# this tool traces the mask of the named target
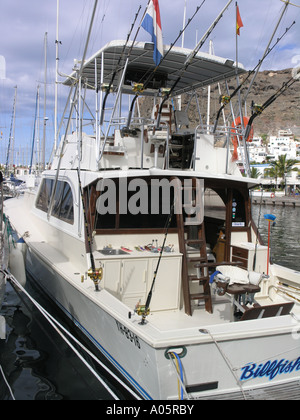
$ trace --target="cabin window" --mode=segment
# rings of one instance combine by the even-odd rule
[[[174,199],[174,192],[172,187],[168,199],[159,190],[159,197],[155,194],[155,203],[153,203],[153,196],[151,188],[145,180],[137,179],[136,183],[141,185],[142,189],[137,185],[130,184],[132,189],[126,187],[126,194],[123,198],[118,180],[112,181],[111,179],[108,187],[104,186],[100,193],[98,188],[97,199],[92,198],[91,190],[87,192],[89,198],[88,215],[93,214],[94,216],[91,220],[94,230],[119,230],[156,229],[160,230],[165,228],[170,212],[170,206]],[[170,228],[176,227],[176,216],[173,215]],[[110,192],[116,194],[115,200]],[[91,209],[91,202],[93,202],[92,207]]]
[[[70,185],[66,182],[62,181],[58,181],[56,188],[51,215],[67,223],[72,224],[74,223],[74,217],[73,196],[72,191]],[[39,194],[36,203],[36,207],[44,212],[48,212],[49,207],[53,188],[54,184],[54,180],[50,179],[43,179]]]
[[[36,207],[40,210],[47,212],[49,207],[52,189],[53,184],[53,180],[51,179],[43,179],[39,194],[36,203]]]

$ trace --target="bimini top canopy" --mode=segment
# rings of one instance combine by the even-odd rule
[[[136,42],[129,54],[132,44],[130,41],[125,46],[125,41],[112,41],[99,51],[84,64],[82,76],[87,82],[88,87],[92,89],[101,88],[101,74],[103,74],[102,84],[110,84],[113,73],[117,71],[113,84],[113,90],[117,90],[119,82],[123,73],[125,61],[129,55],[129,60],[125,75],[122,89],[123,93],[132,94],[134,84],[139,83],[145,83],[151,74],[150,82],[145,85],[144,95],[156,95],[159,89],[167,88],[172,88],[174,83],[180,75],[182,77],[171,95],[174,96],[235,76],[237,70],[239,74],[246,72],[244,68],[240,63],[236,69],[234,61],[201,52],[198,52],[184,72],[182,71],[187,61],[193,52],[192,50],[178,47],[173,47],[163,60],[157,70],[153,73],[155,66],[153,59],[153,43]],[[75,70],[65,81],[65,85],[70,85],[77,79]],[[165,53],[169,50],[169,46],[164,46]],[[119,63],[120,57],[122,57],[121,63]],[[120,67],[117,70],[118,62]]]

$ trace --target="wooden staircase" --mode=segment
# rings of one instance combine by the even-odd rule
[[[192,315],[192,301],[204,301],[206,312],[213,313],[212,302],[209,281],[209,267],[214,264],[208,263],[206,245],[204,222],[203,220],[195,221],[195,219],[185,214],[176,214],[179,242],[179,247],[182,254],[182,282],[185,311],[188,315]],[[191,204],[195,197],[196,182],[193,182],[193,185],[190,189]],[[184,186],[181,190],[184,191]]]

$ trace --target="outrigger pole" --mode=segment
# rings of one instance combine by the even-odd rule
[[[55,178],[52,192],[48,209],[47,215],[48,221],[50,218],[54,201],[54,197],[56,192],[57,185],[61,162],[64,152],[64,148],[67,141],[67,135],[69,130],[72,114],[75,107],[76,97],[78,96],[79,84],[82,74],[90,38],[93,24],[95,16],[98,3],[98,0],[95,0],[90,25],[86,42],[82,59],[80,68],[78,74],[78,78],[71,87],[71,92],[75,84],[76,84],[75,90],[69,113],[69,116],[62,145]],[[80,166],[80,159],[79,164]]]
[[[274,45],[270,48],[268,47],[263,56],[259,61],[257,65],[250,71],[249,71],[247,76],[237,87],[230,96],[226,96],[224,95],[220,97],[220,101],[222,104],[217,114],[216,119],[214,124],[213,133],[215,133],[220,115],[221,115],[221,113],[225,107],[232,99],[238,92],[243,86],[253,73],[255,73],[260,67],[262,63],[269,54],[283,38],[295,23],[295,20],[285,31],[281,37],[277,38],[277,40]],[[246,98],[246,96],[243,101],[245,104]],[[249,89],[248,90],[248,91],[246,95],[248,95]]]
[[[244,138],[248,138],[250,132],[251,126],[255,118],[258,116],[269,106],[282,94],[295,83],[295,82],[300,80],[300,68],[295,68],[292,72],[292,77],[279,88],[276,93],[269,98],[263,105],[259,105],[255,104],[252,101],[252,110],[254,111],[251,116],[246,127],[245,132]]]
[[[138,16],[141,9],[140,5],[139,8],[135,16],[134,22],[133,22],[131,27],[128,33],[127,38],[117,64],[114,72],[110,81],[110,82],[107,87],[105,87],[106,92],[103,101],[101,111],[100,121],[100,125],[104,124],[103,123],[105,106],[107,98],[111,90],[112,85],[117,73],[118,73],[121,62],[123,58],[124,53],[135,24]],[[128,56],[130,56],[131,51],[138,34],[141,24],[140,24],[137,31],[134,39],[132,43],[132,47],[130,49],[128,53]],[[145,15],[147,8],[144,13],[144,15]],[[96,88],[97,90],[97,85]]]
[[[179,33],[177,37],[173,43],[170,46],[168,50],[164,55],[159,63],[150,73],[147,78],[142,84],[143,85],[142,90],[146,89],[148,85],[153,77],[153,76],[171,51],[178,40],[185,31],[196,15],[205,2],[207,0],[203,0],[200,6],[197,6],[196,10],[192,16],[193,17],[189,18],[187,23]],[[131,104],[128,117],[127,122],[125,129],[129,129],[130,124],[135,103],[139,95],[139,91],[134,97],[131,103]]]
[[[277,30],[290,2],[289,0],[284,0],[285,5],[282,12],[280,16],[277,24],[275,28],[268,44],[265,51],[263,58],[264,58],[274,37]],[[261,66],[262,62],[263,61],[261,61],[251,82],[248,89],[246,94],[243,100],[243,103],[245,103],[251,88],[255,80]],[[292,26],[295,22],[291,25]]]
[[[175,88],[181,79],[183,75],[199,51],[218,23],[223,16],[223,14],[228,8],[232,2],[232,0],[230,0],[227,4],[223,9],[203,36],[194,49],[190,54],[186,60],[182,69],[178,77],[175,81],[173,85],[170,90],[161,102],[158,114],[156,128],[158,128],[160,124],[160,120],[163,107],[164,103],[168,100]]]

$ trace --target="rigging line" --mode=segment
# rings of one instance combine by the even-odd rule
[[[236,370],[232,365],[230,361],[211,332],[207,329],[200,329],[199,332],[205,334],[209,334],[209,335],[215,344],[221,355],[229,368],[229,369],[233,376],[236,381],[237,385],[238,385],[245,400],[247,400],[247,398],[241,382],[237,377],[235,373],[235,369]]]
[[[15,400],[16,400],[13,393],[8,381],[5,375],[2,367],[0,363],[0,371],[4,380],[5,383],[10,393],[12,399]]]
[[[16,399],[11,388],[7,379],[2,368],[1,363],[0,366],[0,371],[4,380],[5,383],[8,389],[12,399],[13,400],[15,401]]]
[[[64,327],[49,313],[30,295],[11,273],[9,273],[4,270],[0,270],[6,277],[6,279],[10,281],[27,296],[27,297],[42,314],[47,320],[50,324],[58,333],[70,346],[78,356],[88,368],[104,386],[110,393],[110,391],[108,387],[99,376],[91,366],[87,363],[70,342],[63,334],[62,331],[66,334],[83,350],[97,363],[116,380],[129,392],[137,399],[140,400],[141,398],[131,389],[116,375],[102,362]],[[15,289],[18,294],[18,290]],[[115,398],[118,399],[118,397]]]

